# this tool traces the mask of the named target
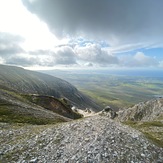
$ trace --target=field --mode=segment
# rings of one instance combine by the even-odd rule
[[[85,72],[61,71],[48,71],[50,72],[45,72],[50,74],[68,81],[69,82],[75,86],[82,92],[91,97],[104,108],[107,105],[120,109],[120,108],[129,107],[137,103],[151,99],[156,97],[163,96],[163,78],[161,77],[150,77],[136,76],[120,75],[116,75],[104,73],[89,72]]]

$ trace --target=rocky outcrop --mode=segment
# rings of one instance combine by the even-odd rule
[[[156,120],[163,121],[163,98],[158,98],[146,102],[142,102],[132,107],[119,112],[119,114],[118,116],[120,120],[125,121],[129,120],[134,121],[154,121]]]
[[[54,112],[58,114],[71,119],[75,119],[82,118],[82,115],[76,112],[71,109],[71,104],[65,99],[57,99],[51,96],[36,95],[32,94],[34,95],[24,95],[24,97],[25,97],[30,101],[35,104],[41,106],[46,109]]]
[[[107,106],[102,110],[103,111],[98,114],[109,116],[107,117],[111,117],[109,118],[113,119],[116,117],[117,117],[117,115],[116,111],[109,106]],[[109,114],[108,115],[108,113],[109,113]]]
[[[6,90],[0,90],[0,122],[19,123],[39,124],[52,124],[62,122],[70,121],[71,119],[64,116],[60,114],[60,115],[46,109],[45,108],[30,102],[18,94],[14,94],[14,92],[4,91]]]

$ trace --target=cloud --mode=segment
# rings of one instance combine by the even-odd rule
[[[28,52],[25,53],[27,54],[20,54],[12,55],[7,58],[6,57],[5,63],[7,64],[11,64],[25,66],[47,66],[47,67],[59,65],[71,65],[76,64],[76,58],[75,53],[74,53],[72,48],[67,46],[64,46],[54,49],[54,51],[50,50],[39,50]]]
[[[54,49],[53,51],[49,50],[41,50],[29,52],[30,53],[30,57],[35,57],[35,59],[31,59],[30,61],[33,62],[33,60],[37,61],[34,63],[41,66],[46,66],[65,65],[75,65],[82,62],[84,66],[93,66],[94,64],[104,66],[104,65],[117,64],[118,62],[118,61],[117,57],[111,55],[106,51],[99,46],[94,44],[88,44],[84,47],[76,46],[73,48],[72,47],[67,45],[65,46],[61,46]],[[29,60],[29,59],[27,60],[28,62]]]
[[[130,67],[152,67],[159,66],[159,62],[155,59],[156,58],[150,57],[141,52],[137,52],[134,56],[129,55],[123,56],[120,60],[120,64],[121,66]]]
[[[74,66],[79,64],[85,67],[112,66],[137,67],[148,67],[153,66],[162,67],[162,61],[158,62],[155,58],[148,56],[141,52],[137,52],[134,56],[130,55],[126,55],[119,58],[120,57],[113,55],[115,51],[115,53],[122,52],[124,47],[125,49],[133,47],[129,45],[125,47],[122,46],[116,49],[112,49],[112,47],[104,47],[100,44],[92,41],[80,40],[80,44],[74,44],[72,47],[72,43],[66,45],[58,46],[50,50],[41,50],[43,49],[32,51],[26,51],[20,46],[25,40],[20,36],[7,33],[0,32],[0,63],[10,64],[22,66],[26,67],[33,66],[41,66],[52,67],[60,65],[67,66]],[[139,43],[136,45],[137,47]]]
[[[0,64],[4,64],[4,60],[1,56],[0,59]]]
[[[48,0],[19,0],[11,9],[7,2],[1,5],[4,10],[1,15],[0,20],[1,25],[0,40],[0,63],[4,63],[25,66],[34,66],[36,65],[44,67],[65,66],[73,66],[98,67],[102,66],[127,67],[148,67],[153,66],[162,67],[162,63],[161,50],[149,50],[152,48],[156,48],[163,47],[163,23],[162,19],[163,11],[163,1],[161,0],[154,1],[154,0],[104,0]],[[155,58],[148,56],[148,51],[150,55],[160,56]],[[60,39],[56,38],[55,35],[63,38]],[[8,10],[12,11],[7,15]],[[11,33],[4,33],[4,31],[9,32]],[[23,2],[24,6],[20,3]],[[138,51],[143,51],[143,53]]]
[[[6,52],[3,47],[4,52],[6,53],[0,53],[0,64],[1,63],[16,65],[27,67],[39,66],[46,67],[53,67],[61,65],[62,66],[70,66],[74,67],[77,65],[83,67],[81,66],[88,67],[104,67],[108,66],[125,67],[149,67],[153,66],[162,67],[162,61],[158,62],[155,58],[151,57],[148,56],[141,52],[138,52],[134,55],[123,55],[125,54],[119,56],[113,55],[108,47],[101,47],[101,45],[100,44],[96,44],[92,42],[85,42],[84,44],[71,46],[73,45],[69,44],[55,47],[53,50],[41,50],[43,49],[32,51],[24,51],[19,45],[22,41],[21,37],[11,35],[7,34],[3,35],[1,34],[0,52],[2,51],[2,45],[6,47]]]
[[[89,67],[93,67],[93,63],[88,62],[84,64],[84,66]]]
[[[116,46],[120,46],[129,44],[133,45],[138,43],[137,42],[145,44],[147,46],[158,43],[163,42],[163,31],[162,33],[163,25],[162,17],[163,13],[163,1],[161,0],[153,1],[155,0],[122,0],[124,1],[116,0],[105,0],[101,1],[97,0],[49,0],[37,0],[33,1],[29,0],[23,0],[24,5],[31,11],[47,23],[52,32],[60,36],[66,36],[68,35],[76,37],[81,35],[94,38],[103,39],[107,40],[112,47]]]
[[[74,52],[72,48],[68,46],[64,46],[62,47],[57,49],[55,53],[55,62],[58,64],[63,64],[67,65],[72,64],[76,64],[76,57]]]
[[[144,43],[140,43],[130,44],[131,43],[128,44],[119,46],[109,47],[107,48],[110,53],[115,54],[128,52],[132,51],[136,49],[139,50],[137,49],[147,48],[151,46],[153,46],[153,45],[149,43],[150,44]]]
[[[159,67],[162,68],[163,68],[163,60],[159,62]]]
[[[88,44],[84,47],[76,46],[74,50],[79,59],[86,62],[89,62],[98,64],[102,66],[105,65],[116,64],[118,63],[118,59],[117,57],[110,54],[104,49],[100,47],[101,46],[94,44],[90,44],[90,43]]]
[[[21,48],[20,44],[25,40],[20,36],[16,35],[14,35],[7,33],[0,32],[0,56],[6,57],[7,55],[11,55],[24,52],[25,51]]]
[[[25,55],[13,55],[15,56],[11,56],[7,58],[6,57],[5,64],[16,65],[27,67],[37,65],[39,63],[37,59],[39,58]]]
[[[76,45],[73,49],[71,46],[66,45],[57,47],[52,50],[41,50],[31,51],[23,53],[14,54],[4,58],[6,64],[11,64],[25,66],[36,66],[34,65],[43,66],[52,67],[60,65],[67,66],[67,65],[74,66],[78,64],[88,67],[91,67],[95,65],[100,66],[117,65],[119,61],[117,57],[110,54],[108,52],[105,48],[101,48],[99,45],[88,43],[85,47]]]

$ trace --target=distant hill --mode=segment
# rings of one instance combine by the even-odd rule
[[[139,103],[130,108],[126,109],[125,110],[120,112],[119,117],[122,121],[159,121],[163,121],[163,98],[158,98],[156,99],[155,99],[144,102]]]
[[[37,72],[26,70],[22,68],[12,66],[0,65],[0,87],[7,87],[7,88],[15,91],[16,92],[27,94],[35,94],[53,96],[56,98],[65,98],[73,105],[80,108],[80,109],[84,109],[88,107],[93,109],[95,111],[99,111],[99,106],[91,99],[77,90],[74,86],[67,82],[58,78],[45,74]]]
[[[71,106],[75,106],[81,109],[90,108],[95,111],[99,111],[99,106],[88,97],[81,93],[72,85],[65,81],[55,77],[48,75],[32,71],[26,70],[25,69],[12,66],[0,65],[0,122],[16,122],[36,124],[45,124],[63,122],[69,121],[73,119],[81,118],[82,117],[79,113],[75,112],[71,109]]]

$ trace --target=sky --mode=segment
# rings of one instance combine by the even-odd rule
[[[0,64],[14,65],[32,69],[51,69],[56,68],[67,69],[71,68],[82,69],[102,69],[100,68],[109,69],[116,68],[123,69],[127,68],[131,69],[140,68],[144,68],[151,69],[156,68],[163,69],[163,9],[163,0],[78,0],[0,0]]]

